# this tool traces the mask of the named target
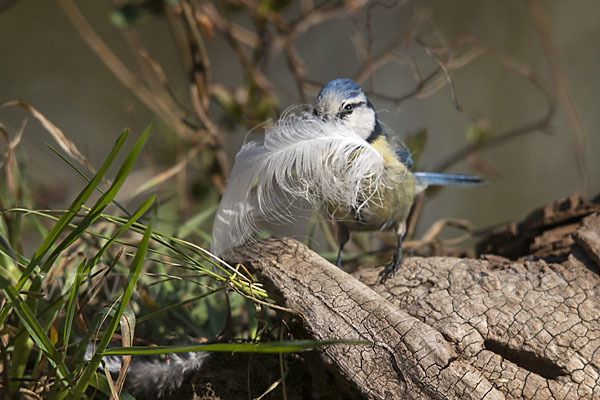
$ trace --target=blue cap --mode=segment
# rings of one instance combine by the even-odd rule
[[[325,95],[329,93],[334,93],[341,94],[343,93],[349,97],[354,97],[364,92],[362,90],[353,80],[346,78],[340,78],[331,81],[324,86],[321,90],[317,96],[317,100],[321,98]]]

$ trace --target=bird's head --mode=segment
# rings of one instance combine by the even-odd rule
[[[321,90],[315,99],[313,105],[314,107],[313,111],[314,115],[325,120],[336,120],[355,132],[365,140],[372,139],[380,133],[381,129],[377,120],[376,112],[363,91],[355,82],[350,79],[343,78],[333,80],[326,84]]]

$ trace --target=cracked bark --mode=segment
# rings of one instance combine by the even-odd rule
[[[345,273],[293,239],[269,239],[235,251],[228,259],[250,266],[286,307],[296,310],[302,322],[294,334],[319,339],[362,339],[373,343],[367,346],[334,345],[317,350],[308,362],[314,377],[345,396],[362,399],[432,399],[443,398],[502,399],[559,399],[600,398],[600,213],[597,206],[575,201],[571,198],[536,211],[523,224],[510,226],[503,232],[497,231],[484,242],[485,246],[507,249],[520,258],[513,260],[493,255],[478,260],[445,257],[407,258],[395,277],[382,285],[378,283],[379,268],[358,271],[354,276]],[[519,250],[515,244],[520,233]]]

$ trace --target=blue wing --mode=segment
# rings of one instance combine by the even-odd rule
[[[414,164],[410,152],[407,147],[402,147],[395,150],[396,155],[401,162],[410,170],[413,168]]]
[[[452,174],[428,172],[413,172],[419,192],[429,186],[441,186],[445,185],[466,186],[474,186],[486,183],[483,179],[477,176],[464,174]],[[407,146],[392,135],[388,135],[387,127],[383,126],[383,134],[385,134],[389,141],[399,161],[402,162],[410,171],[414,166],[414,162]]]

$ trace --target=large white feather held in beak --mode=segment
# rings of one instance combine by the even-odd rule
[[[382,179],[384,164],[381,155],[351,129],[346,128],[337,121],[325,121],[308,112],[295,108],[286,112],[266,133],[262,141],[253,141],[244,145],[236,156],[234,166],[228,181],[227,188],[218,208],[213,227],[211,248],[212,254],[219,255],[252,239],[258,219],[272,222],[293,221],[293,216],[290,211],[292,201],[299,198],[307,199],[310,204],[328,213],[337,213],[341,210],[360,210],[368,200],[374,197],[383,184]]]

